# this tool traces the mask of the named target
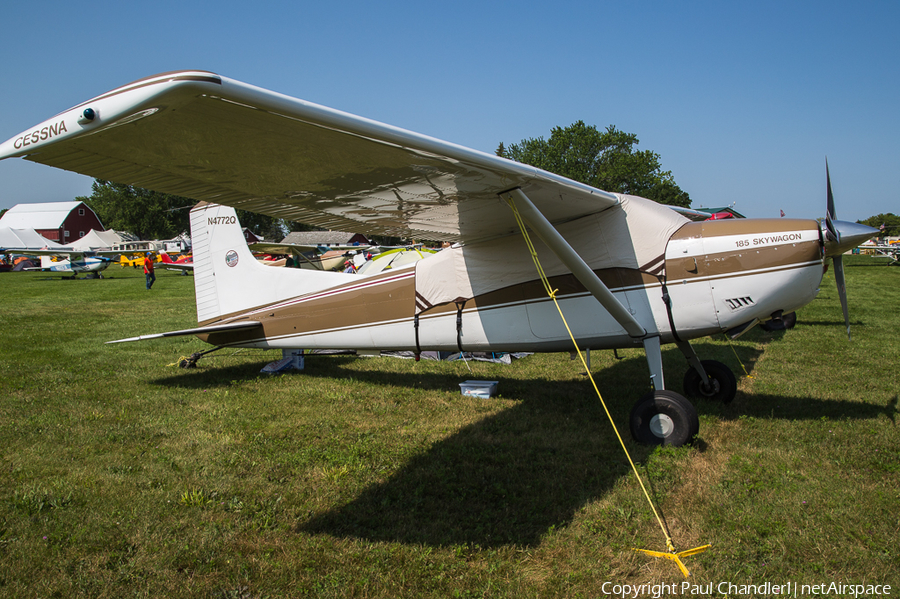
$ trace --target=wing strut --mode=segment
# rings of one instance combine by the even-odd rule
[[[547,219],[534,205],[521,189],[516,188],[499,195],[513,200],[522,218],[559,259],[627,332],[633,338],[642,339],[647,336],[647,331],[617,299],[594,272],[565,240]]]

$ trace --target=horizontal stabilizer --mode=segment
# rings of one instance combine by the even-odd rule
[[[225,331],[233,331],[258,328],[262,324],[258,321],[243,321],[241,322],[231,323],[202,327],[140,336],[105,342],[108,344],[172,337],[213,333]]]

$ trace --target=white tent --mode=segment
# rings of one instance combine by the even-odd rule
[[[103,231],[98,231],[92,228],[85,236],[71,243],[72,247],[81,250],[87,250],[108,249],[115,245],[123,242],[123,237],[113,230]]]
[[[71,249],[71,246],[63,246],[40,235],[34,229],[28,228],[16,228],[2,227],[0,230],[0,249],[13,248],[23,248],[40,249],[44,248],[53,249]]]

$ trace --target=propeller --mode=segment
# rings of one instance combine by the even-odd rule
[[[878,230],[858,223],[836,220],[834,201],[827,160],[826,160],[827,202],[825,224],[825,256],[832,258],[836,283],[841,303],[845,323],[849,340],[851,340],[849,315],[842,257],[844,253],[856,247],[865,241],[878,234]]]

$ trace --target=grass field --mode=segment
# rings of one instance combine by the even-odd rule
[[[213,354],[192,371],[171,366],[180,357],[209,347],[193,338],[104,346],[105,340],[195,326],[192,279],[163,271],[149,293],[138,270],[111,267],[105,280],[68,281],[38,273],[0,273],[0,597],[603,597],[616,585],[683,582],[673,563],[634,553],[633,546],[664,551],[666,544],[580,365],[564,354],[537,355],[505,365],[420,362],[383,358],[309,357],[304,373],[266,377],[258,371],[280,353],[254,350]],[[648,385],[643,351],[593,352],[592,370],[680,550],[711,542],[712,550],[686,559],[694,584],[731,584],[890,584],[900,594],[900,434],[898,430],[900,270],[877,259],[853,256],[846,264],[854,341],[847,342],[832,275],[826,275],[819,298],[799,312],[797,328],[781,334],[755,330],[732,344],[720,336],[695,342],[700,357],[721,360],[741,376],[737,399],[727,406],[698,402],[702,432],[693,447],[652,451],[631,443],[626,422],[632,404]],[[457,384],[471,378],[499,380],[500,398],[462,398]],[[664,350],[668,378],[679,387],[685,363],[677,349]],[[762,595],[751,591],[724,587],[731,597]]]

